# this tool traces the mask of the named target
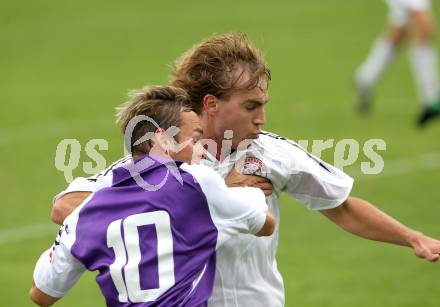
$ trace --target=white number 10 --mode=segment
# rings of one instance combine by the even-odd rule
[[[107,230],[107,244],[109,248],[113,248],[115,255],[115,261],[109,268],[112,279],[119,294],[119,302],[126,302],[130,301],[136,303],[154,301],[175,284],[174,272],[173,249],[173,243],[171,231],[169,214],[165,211],[156,211],[132,215],[126,218],[122,225],[124,232],[124,239],[122,238],[121,227],[122,219],[114,221],[110,224]],[[155,225],[157,236],[157,248],[159,288],[153,289],[142,290],[140,284],[139,264],[141,260],[141,255],[138,226]],[[125,282],[123,277],[122,270],[124,270]]]

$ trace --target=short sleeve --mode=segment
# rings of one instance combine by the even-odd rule
[[[45,293],[53,297],[62,297],[79,279],[86,270],[85,266],[71,254],[70,249],[75,239],[75,235],[76,221],[78,216],[79,208],[69,216],[61,227],[57,237],[53,246],[42,254],[39,259],[34,270],[33,277],[36,287]]]
[[[277,191],[286,192],[308,208],[312,210],[319,210],[328,209],[336,207],[345,201],[348,197],[351,191],[353,184],[353,179],[342,171],[305,151],[301,146],[283,137],[272,134],[267,134],[261,136],[257,143],[258,147],[254,154],[263,158],[267,169],[267,176],[271,181]]]
[[[212,218],[217,227],[229,235],[233,235],[239,233],[248,233],[255,234],[259,232],[265,223],[268,208],[266,203],[264,194],[260,189],[247,187],[241,188],[228,188],[222,178],[214,171],[206,166],[198,165],[191,165],[183,164],[181,168],[190,173],[191,173],[201,187],[207,199],[210,212]]]
[[[265,201],[264,193],[259,188],[243,187],[234,187],[232,188],[226,187],[227,193],[225,199],[219,199],[219,205],[214,208],[220,207],[221,212],[217,215],[219,216],[218,223],[227,226],[230,224],[237,224],[233,226],[239,231],[247,233],[256,234],[261,230],[266,220],[266,214],[268,210],[268,207]],[[238,216],[232,216],[233,212],[229,212],[227,206],[234,206],[237,210]]]
[[[80,262],[71,255],[69,250],[67,250],[65,246],[61,245],[56,248],[56,252],[52,248],[44,252],[40,257],[36,265],[33,276],[36,287],[45,293],[53,297],[62,297],[79,279],[86,269]]]
[[[308,208],[312,210],[317,210],[330,209],[338,206],[344,202],[348,197],[352,189],[353,183],[353,179],[342,171],[303,150],[303,149],[292,144],[287,148],[286,153],[291,162],[285,185],[283,190],[295,198],[302,203]]]

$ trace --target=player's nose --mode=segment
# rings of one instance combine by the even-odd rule
[[[264,108],[261,108],[260,112],[258,112],[258,113],[254,120],[254,124],[261,127],[262,126],[265,124],[266,120],[266,118]]]

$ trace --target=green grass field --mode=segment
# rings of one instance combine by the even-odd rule
[[[260,1],[178,1],[151,3],[144,1],[67,1],[0,1],[0,98],[0,183],[3,199],[0,220],[0,293],[2,306],[29,306],[28,292],[34,265],[40,253],[53,242],[57,228],[49,223],[52,196],[66,186],[64,175],[54,167],[56,145],[64,138],[78,138],[83,148],[89,139],[98,138],[109,140],[109,149],[103,153],[109,163],[123,154],[121,136],[113,121],[114,107],[123,102],[127,91],[148,84],[166,83],[170,63],[193,44],[214,33],[233,31],[245,32],[265,52],[273,74],[266,129],[299,140],[353,138],[363,143],[370,138],[383,138],[387,144],[384,173],[373,176],[359,175],[363,156],[346,170],[356,178],[353,194],[366,199],[410,226],[439,238],[440,196],[440,121],[421,131],[415,129],[414,121],[419,107],[405,48],[377,89],[374,111],[369,118],[360,118],[353,112],[351,78],[353,71],[366,54],[372,41],[383,28],[387,10],[381,0],[305,0],[264,2]],[[308,211],[295,201],[284,196],[283,200],[278,263],[285,281],[286,306],[312,307],[319,306],[390,306],[439,306],[439,289],[440,263],[432,264],[416,259],[408,249],[362,240],[346,234],[317,213]],[[100,306],[105,304],[90,272],[58,305],[63,306]],[[333,163],[333,150],[327,150],[322,157]],[[84,175],[81,163],[74,175]],[[440,7],[436,2],[434,9],[440,19]],[[81,162],[90,161],[82,150]]]

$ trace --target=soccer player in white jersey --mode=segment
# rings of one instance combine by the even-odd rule
[[[227,185],[260,186],[268,179],[273,188],[263,187],[270,195],[266,199],[270,210],[278,222],[280,217],[279,195],[284,191],[312,210],[316,210],[347,231],[364,238],[411,247],[417,256],[432,261],[439,259],[440,241],[408,228],[384,213],[366,201],[350,196],[353,180],[341,171],[306,152],[295,143],[277,135],[260,131],[266,120],[264,111],[268,98],[268,84],[271,75],[261,52],[252,45],[245,35],[229,34],[214,36],[193,47],[176,61],[171,76],[171,84],[187,90],[196,109],[202,111],[203,138],[207,139],[209,153],[203,163],[213,168],[225,178]],[[278,243],[278,226],[273,236],[266,238],[250,238],[246,235],[240,235],[225,244],[218,254],[214,290],[208,306],[246,307],[265,306],[278,307],[284,305],[284,288],[282,278],[277,268],[275,256]],[[102,187],[103,180],[97,183],[82,178],[75,180],[62,196],[56,199],[52,213],[52,221],[59,222],[75,205],[77,191],[94,191]],[[238,161],[240,173],[233,170],[234,163]],[[75,181],[82,183],[75,186]]]
[[[202,133],[199,117],[192,110],[184,90],[171,87],[160,86],[145,88],[135,94],[133,98],[120,112],[120,117],[124,129],[133,128],[130,140],[126,143],[135,158],[113,169],[110,187],[96,192],[91,196],[66,219],[52,247],[41,255],[34,273],[34,285],[31,290],[31,298],[39,305],[46,306],[55,302],[69,290],[86,270],[100,271],[96,279],[109,306],[186,306],[190,307],[205,306],[213,288],[215,271],[216,252],[225,242],[238,233],[248,233],[260,236],[272,234],[275,228],[274,219],[267,209],[263,192],[255,188],[227,188],[222,178],[214,171],[203,165],[189,165],[195,158],[200,159],[203,149],[196,144]],[[165,130],[171,127],[181,127],[177,137],[170,136]],[[153,134],[147,141],[136,142],[148,133]],[[171,167],[175,167],[173,176],[168,175]]]
[[[360,112],[364,112],[368,111],[371,103],[373,89],[379,79],[389,66],[391,62],[409,34],[413,34],[410,54],[413,71],[422,104],[421,111],[417,120],[418,124],[422,126],[440,115],[440,94],[437,64],[437,56],[433,41],[434,21],[430,8],[430,0],[385,0],[389,8],[389,24],[386,34],[382,34],[374,43],[366,59],[357,70],[355,74],[355,80],[357,91],[357,106]]]

